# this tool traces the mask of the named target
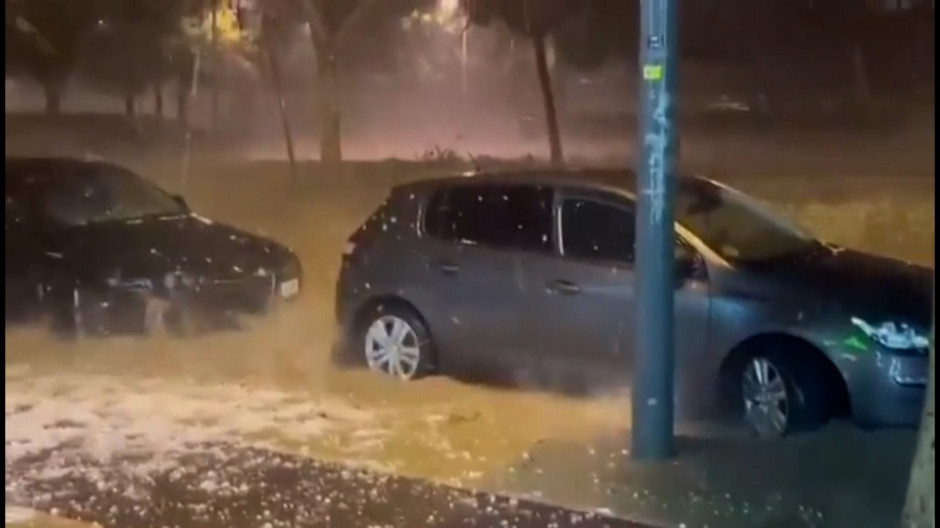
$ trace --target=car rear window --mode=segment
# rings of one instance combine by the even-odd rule
[[[387,231],[399,220],[391,214],[390,197],[387,197],[383,203],[378,206],[353,234],[350,238],[355,241],[361,240],[365,237],[370,236],[376,236]]]
[[[425,219],[425,231],[429,236],[460,243],[502,249],[512,249],[526,251],[550,252],[552,248],[552,190],[548,187],[520,184],[464,184],[439,189],[429,197]]]

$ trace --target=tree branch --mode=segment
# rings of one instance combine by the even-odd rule
[[[344,20],[336,32],[331,34],[322,14],[313,0],[300,0],[301,7],[310,29],[314,46],[318,51],[330,47],[335,50],[343,45],[348,36],[365,16],[378,4],[380,0],[360,0],[354,9]]]
[[[304,15],[308,24],[311,34],[311,39],[315,48],[319,52],[327,43],[331,39],[323,17],[312,0],[299,0]]]
[[[334,40],[337,47],[342,46],[346,39],[348,34],[358,25],[360,20],[364,18],[379,2],[378,0],[360,0],[355,8],[345,19],[336,33]]]
[[[15,15],[14,24],[15,29],[23,34],[34,38],[40,52],[49,55],[56,55],[58,54],[54,47],[35,26],[30,23],[25,17]]]

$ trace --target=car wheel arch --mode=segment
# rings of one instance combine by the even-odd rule
[[[737,384],[733,382],[749,358],[770,347],[778,348],[783,347],[800,355],[801,359],[812,361],[820,370],[822,378],[827,385],[831,399],[829,413],[830,417],[851,415],[851,396],[845,378],[834,362],[825,354],[821,348],[810,340],[792,333],[777,331],[769,331],[752,335],[742,340],[727,353],[719,366],[717,394],[719,398],[718,405],[725,410],[736,410],[738,404],[736,389]]]
[[[365,323],[369,322],[364,319],[383,306],[394,306],[408,310],[418,317],[428,331],[433,337],[433,331],[421,311],[412,303],[398,295],[392,294],[383,294],[371,297],[362,302],[354,313],[352,320],[352,330],[356,332],[360,330]]]

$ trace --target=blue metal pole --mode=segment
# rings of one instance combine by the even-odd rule
[[[641,0],[640,85],[639,168],[637,186],[636,298],[637,302],[636,333],[636,360],[633,378],[632,457],[638,460],[663,460],[672,455],[674,434],[674,373],[675,369],[673,296],[675,289],[674,259],[675,243],[673,207],[678,145],[675,123],[676,80],[678,56],[678,0]]]

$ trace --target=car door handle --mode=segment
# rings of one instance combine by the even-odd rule
[[[579,286],[570,281],[560,279],[551,281],[547,284],[546,289],[550,293],[565,295],[574,295],[580,293],[581,290]]]
[[[451,261],[445,260],[439,260],[436,264],[437,269],[442,273],[446,275],[455,275],[459,270],[459,265]]]

